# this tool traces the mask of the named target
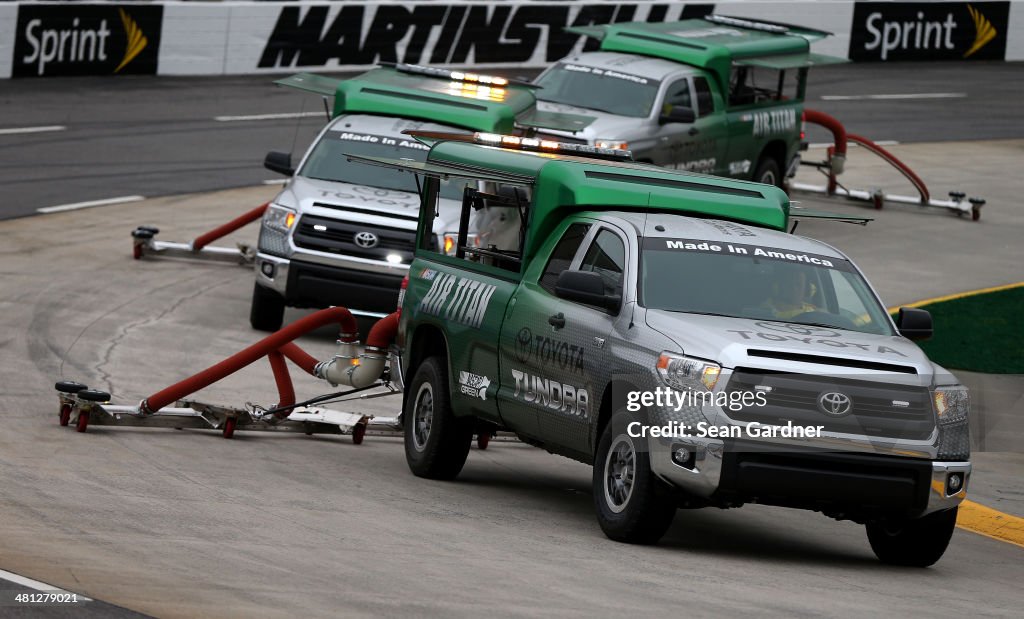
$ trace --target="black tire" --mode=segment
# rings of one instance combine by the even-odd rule
[[[446,365],[442,358],[430,357],[422,362],[410,384],[406,406],[403,416],[405,453],[409,469],[417,476],[431,479],[446,480],[454,479],[461,471],[466,461],[471,446],[475,424],[473,417],[455,417],[452,411]]]
[[[593,498],[598,521],[606,536],[617,541],[638,544],[653,544],[659,541],[671,524],[676,512],[676,505],[667,486],[654,475],[650,467],[649,452],[640,442],[645,439],[631,438],[625,430],[632,417],[619,413],[605,428],[598,443],[593,470]],[[621,486],[616,483],[624,481],[615,468],[624,465],[628,473],[630,456],[633,464],[632,481]],[[613,468],[611,476],[607,474],[609,467]]]
[[[776,186],[781,188],[783,184],[783,180],[779,164],[775,159],[766,156],[759,161],[754,173],[753,180],[757,182]]]
[[[890,521],[866,524],[866,529],[871,548],[881,562],[894,565],[921,567],[931,566],[941,558],[948,546],[955,527],[958,509],[953,509],[931,514],[922,518],[894,522]]]
[[[276,292],[265,287],[255,282],[252,298],[250,316],[250,322],[252,327],[257,330],[274,332],[279,330],[282,326],[286,304],[284,298]]]

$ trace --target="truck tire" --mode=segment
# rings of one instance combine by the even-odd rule
[[[782,176],[778,162],[771,157],[765,156],[759,161],[754,173],[753,180],[757,182],[781,187],[783,182]]]
[[[283,297],[274,291],[254,282],[254,287],[251,305],[250,318],[251,325],[254,329],[273,332],[281,329],[286,305]]]
[[[620,413],[605,427],[598,444],[593,467],[593,497],[598,521],[606,536],[617,541],[638,544],[653,544],[659,541],[671,524],[676,512],[676,506],[666,485],[656,477],[650,467],[649,452],[640,445],[641,439],[630,437],[626,430],[628,423],[634,419],[630,416]]]
[[[470,451],[475,426],[473,417],[455,417],[451,407],[446,365],[442,358],[430,357],[419,366],[409,387],[409,396],[404,413],[404,441],[407,464],[414,475],[430,479],[447,480],[455,479],[462,469]]]
[[[872,523],[866,525],[867,535],[873,551],[881,562],[894,565],[921,567],[927,567],[937,562],[945,552],[955,528],[958,509],[954,508],[917,519]]]

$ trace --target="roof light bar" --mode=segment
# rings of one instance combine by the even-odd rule
[[[540,152],[557,153],[592,158],[616,160],[632,160],[632,153],[628,150],[601,148],[595,146],[566,143],[550,140],[527,137],[478,132],[473,134],[473,141],[478,144],[534,152]]]
[[[704,16],[705,20],[715,23],[749,29],[781,34],[789,31],[789,28],[781,25],[758,21],[712,14]]]
[[[495,87],[522,86],[532,88],[540,88],[529,82],[497,76],[474,73],[413,64],[385,62],[379,62],[380,66],[390,67],[400,72],[450,80],[467,84],[471,83]]]

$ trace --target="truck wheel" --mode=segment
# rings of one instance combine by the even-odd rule
[[[778,163],[772,157],[764,157],[758,162],[753,179],[756,182],[777,186],[781,188],[783,180]]]
[[[276,292],[256,283],[254,287],[251,305],[250,318],[251,326],[255,329],[263,331],[277,331],[282,327],[285,305],[284,299]]]
[[[432,479],[448,480],[453,479],[460,473],[468,456],[473,437],[474,419],[455,417],[451,408],[447,375],[444,360],[437,357],[430,357],[420,365],[409,387],[409,397],[404,415],[404,443],[407,462],[410,469],[416,476]]]
[[[945,552],[955,528],[958,508],[948,510],[931,514],[922,518],[899,521],[871,523],[866,525],[867,535],[873,551],[881,562],[896,565],[920,567],[927,567],[937,562]]]
[[[656,478],[650,466],[649,453],[639,439],[628,436],[626,429],[632,417],[620,413],[605,428],[598,445],[593,468],[593,497],[598,521],[606,536],[617,541],[641,544],[657,543],[671,524],[677,508],[663,482]]]

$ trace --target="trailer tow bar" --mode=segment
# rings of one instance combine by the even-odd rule
[[[790,183],[790,189],[843,197],[854,200],[869,202],[877,209],[881,209],[886,201],[947,209],[959,217],[969,212],[973,221],[980,220],[981,208],[987,202],[983,199],[975,197],[966,198],[965,192],[949,191],[949,200],[937,200],[933,198],[923,180],[907,165],[886,149],[863,136],[847,133],[841,123],[830,115],[814,110],[806,109],[804,113],[804,120],[825,127],[833,134],[834,144],[826,150],[826,160],[819,162],[801,162],[801,164],[817,168],[827,178],[825,186],[803,183]],[[882,189],[860,190],[845,187],[836,179],[844,170],[848,143],[861,146],[891,165],[910,182],[918,193],[917,197],[883,193]]]
[[[210,246],[210,243],[225,236],[262,217],[269,203],[264,204],[241,215],[232,220],[197,237],[188,243],[155,240],[160,229],[150,226],[140,226],[132,231],[133,245],[133,257],[138,260],[147,255],[151,256],[162,255],[180,257],[210,259],[248,265],[254,261],[256,252],[252,246],[240,243],[234,248]]]
[[[65,426],[73,422],[78,432],[86,432],[88,427],[101,425],[209,429],[220,430],[225,438],[233,438],[235,431],[284,431],[351,435],[354,444],[361,444],[369,428],[393,432],[401,429],[401,417],[376,417],[357,412],[340,411],[312,405],[380,387],[386,391],[360,396],[364,398],[392,395],[402,392],[400,376],[393,377],[386,364],[388,347],[397,329],[398,315],[392,314],[378,321],[370,330],[365,346],[359,343],[355,318],[346,308],[332,307],[309,315],[212,366],[149,396],[135,406],[110,404],[110,393],[86,388],[84,384],[66,380],[55,383],[59,401],[59,424]],[[248,405],[243,408],[218,406],[184,398],[248,366],[263,357],[268,357],[278,391],[278,403],[270,408]],[[319,362],[292,341],[313,330],[333,323],[339,324],[338,351],[332,359]],[[350,390],[328,394],[297,403],[286,359],[304,371],[333,385],[346,385]]]

